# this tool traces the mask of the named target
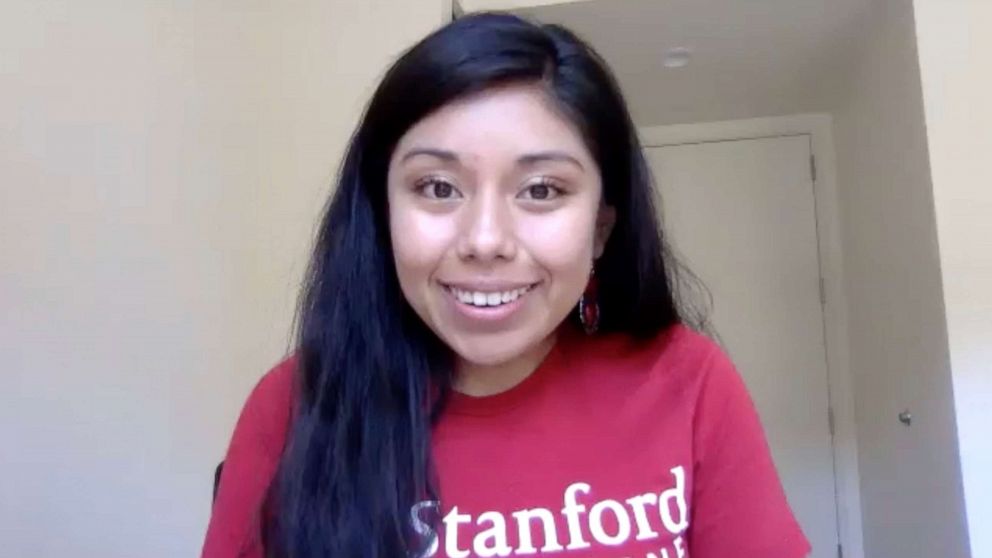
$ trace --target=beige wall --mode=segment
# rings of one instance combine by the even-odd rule
[[[982,558],[992,556],[992,424],[989,407],[992,402],[992,167],[989,160],[992,150],[992,2],[986,0],[915,0],[916,22],[937,226],[962,469],[973,557]]]
[[[968,555],[966,531],[937,238],[911,3],[904,0],[877,0],[870,21],[865,21],[867,32],[834,119],[843,232],[846,290],[848,294],[850,365],[854,377],[864,526],[865,555],[872,558],[919,556],[963,557]],[[897,421],[899,412],[909,409],[914,416],[911,428]]]
[[[0,518],[1,555],[9,556],[177,557],[197,555],[209,512],[213,466],[222,456],[239,407],[252,384],[285,349],[293,301],[313,225],[347,136],[373,81],[392,55],[444,19],[445,0],[334,0],[223,2],[90,2],[14,0],[0,5],[0,300]]]
[[[524,9],[561,4],[573,3],[577,1],[590,1],[588,0],[454,0],[453,3],[459,13],[469,13],[483,11],[506,11]]]

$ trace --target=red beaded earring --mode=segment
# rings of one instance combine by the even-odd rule
[[[593,269],[590,274],[589,280],[586,288],[583,294],[580,298],[578,307],[580,320],[587,335],[592,335],[598,330],[600,317],[600,311],[598,297],[598,280]]]

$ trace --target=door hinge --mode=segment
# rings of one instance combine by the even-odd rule
[[[835,424],[834,413],[832,407],[828,407],[828,426],[830,435],[833,436],[835,435]]]
[[[819,280],[819,291],[821,304],[826,304],[826,295],[825,280],[821,277]]]
[[[809,160],[810,162],[810,168],[811,180],[816,183],[817,177],[817,169],[816,164],[815,157],[812,153]]]

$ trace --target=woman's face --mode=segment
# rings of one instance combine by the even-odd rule
[[[600,256],[614,216],[611,209],[602,205],[600,171],[574,125],[553,111],[538,86],[518,85],[492,89],[448,105],[418,122],[400,139],[388,166],[388,197],[391,235],[398,278],[405,297],[423,321],[463,360],[476,365],[503,365],[546,343],[577,302],[587,284],[594,258]]]

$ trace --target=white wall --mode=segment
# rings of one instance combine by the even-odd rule
[[[236,414],[251,385],[285,349],[296,287],[316,218],[350,129],[375,77],[399,50],[442,21],[451,4],[442,0],[333,0],[225,2],[90,2],[13,0],[0,4],[0,311],[0,533],[4,556],[176,557],[197,555],[209,512],[213,467],[223,454]]]
[[[967,541],[939,257],[911,3],[904,0],[878,0],[866,26],[867,32],[834,118],[844,245],[844,265],[848,297],[850,364],[854,376],[864,525],[865,555],[874,558],[916,556],[968,557]],[[913,412],[913,426],[903,426],[896,417],[903,409]]]
[[[992,398],[992,168],[989,161],[992,145],[992,5],[987,0],[914,0],[917,32],[940,255],[960,449],[972,555],[977,558],[992,557],[992,419],[988,411]]]

